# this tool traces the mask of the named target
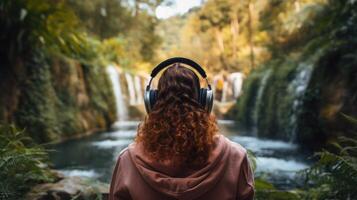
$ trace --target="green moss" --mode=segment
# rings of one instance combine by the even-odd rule
[[[251,127],[254,124],[253,113],[255,105],[255,102],[259,85],[261,78],[261,74],[259,73],[254,73],[249,76],[249,78],[244,82],[243,89],[243,95],[237,100],[236,109],[233,114],[234,115],[236,114],[238,122],[247,128]]]
[[[271,75],[268,79],[263,91],[261,101],[257,108],[259,113],[257,114],[258,116],[257,124],[258,132],[260,136],[271,137],[288,138],[287,130],[289,126],[291,110],[293,101],[292,96],[288,89],[289,84],[293,79],[295,75],[296,67],[296,63],[295,63],[288,59],[289,60],[275,60],[269,63],[267,67],[268,69],[271,68]]]
[[[357,68],[352,66],[357,66],[357,53],[352,44],[343,44],[327,50],[318,60],[309,85],[304,96],[301,112],[298,122],[298,142],[306,145],[309,149],[314,150],[318,149],[325,145],[328,141],[343,135],[350,137],[357,131],[357,127],[351,124],[343,117],[342,113],[352,116],[357,116],[356,108],[357,84]]]
[[[28,78],[22,86],[22,92],[20,96],[19,105],[16,113],[15,114],[16,122],[20,127],[25,128],[32,138],[39,142],[44,142],[53,140],[58,138],[60,131],[58,128],[56,112],[55,106],[57,101],[56,95],[51,83],[51,79],[50,66],[46,62],[45,56],[37,52],[30,61],[25,64],[27,69]]]
[[[258,200],[298,200],[302,199],[303,192],[298,190],[280,190],[276,189],[273,185],[265,180],[260,178],[256,178],[255,181],[255,199]]]
[[[26,128],[28,133],[32,137],[38,142],[46,142],[60,139],[95,130],[108,128],[116,119],[115,112],[115,104],[110,83],[106,76],[105,67],[98,65],[82,65],[77,61],[56,55],[46,55],[36,54],[26,65],[27,73],[29,77],[23,85],[18,108],[15,116],[16,122],[21,128]]]
[[[109,127],[111,123],[115,121],[116,117],[116,109],[115,98],[113,93],[111,84],[105,72],[105,68],[102,66],[94,65],[88,66],[90,65],[82,65],[83,68],[84,78],[86,84],[86,88],[88,95],[90,98],[90,106],[98,112],[105,122],[105,127]]]

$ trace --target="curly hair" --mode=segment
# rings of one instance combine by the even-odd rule
[[[174,65],[165,70],[159,80],[158,87],[158,97],[153,109],[145,118],[144,122],[139,125],[136,141],[139,143],[141,142],[145,150],[152,159],[163,161],[164,160],[170,160],[174,162],[178,165],[193,168],[203,165],[207,160],[213,145],[213,136],[218,132],[217,123],[215,117],[204,110],[204,108],[199,104],[198,100],[200,84],[198,76],[192,70],[175,63]]]

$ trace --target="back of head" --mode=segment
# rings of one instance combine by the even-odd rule
[[[158,97],[153,109],[146,118],[144,122],[140,125],[136,141],[142,143],[149,156],[156,160],[174,160],[178,165],[182,165],[188,167],[194,167],[199,166],[205,163],[210,153],[213,142],[213,137],[217,131],[217,126],[216,121],[213,116],[206,112],[201,106],[198,101],[200,84],[198,76],[191,70],[178,64],[177,63],[165,70],[160,78],[158,86]]]

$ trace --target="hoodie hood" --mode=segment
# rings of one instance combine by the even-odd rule
[[[214,146],[206,164],[202,168],[195,170],[188,170],[180,168],[171,161],[161,162],[150,160],[145,153],[142,145],[135,143],[131,144],[128,148],[129,155],[137,170],[146,183],[155,190],[168,196],[171,197],[184,200],[189,199],[194,199],[209,191],[223,176],[228,164],[227,163],[229,157],[230,149],[224,137],[220,135],[216,135],[214,141]]]

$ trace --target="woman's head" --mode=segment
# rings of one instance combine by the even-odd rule
[[[136,141],[142,143],[145,149],[153,159],[162,160],[170,159],[174,158],[180,164],[191,167],[197,166],[204,163],[207,159],[213,143],[213,137],[217,131],[216,121],[213,116],[206,112],[203,107],[199,104],[198,100],[200,84],[198,76],[191,70],[178,64],[177,63],[165,70],[160,78],[158,86],[158,97],[153,109],[146,118],[144,122],[140,125]]]
[[[178,64],[174,64],[173,66],[166,69],[162,75],[159,80],[158,87],[158,101],[165,102],[169,102],[168,98],[170,98],[172,104],[172,100],[179,102],[185,101],[190,102],[194,104],[198,103],[198,98],[199,94],[200,84],[198,76],[191,70]]]

